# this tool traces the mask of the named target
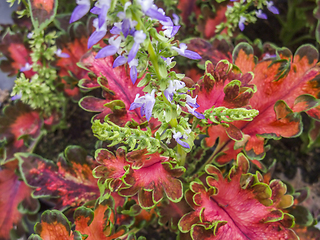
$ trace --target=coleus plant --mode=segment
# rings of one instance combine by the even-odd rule
[[[293,55],[288,48],[271,48],[256,58],[252,45],[242,42],[233,48],[231,44],[216,39],[213,45],[200,39],[176,40],[180,28],[178,15],[171,12],[173,4],[164,2],[167,12],[155,5],[152,0],[97,0],[92,8],[90,0],[77,1],[71,16],[66,16],[72,24],[70,30],[63,26],[65,15],[57,15],[59,1],[29,0],[20,14],[30,16],[34,30],[28,34],[28,42],[21,41],[21,36],[9,30],[1,44],[1,49],[10,44],[8,39],[15,39],[3,54],[9,58],[2,66],[10,66],[10,74],[20,74],[12,93],[15,104],[5,108],[0,127],[1,151],[0,191],[7,191],[7,183],[14,187],[9,192],[12,197],[0,198],[0,209],[10,209],[0,223],[0,239],[9,239],[11,228],[20,228],[25,217],[38,211],[38,200],[52,208],[43,212],[29,239],[145,239],[143,227],[150,228],[154,223],[167,228],[182,239],[298,239],[308,235],[303,228],[313,225],[311,221],[295,229],[296,206],[284,183],[261,173],[268,168],[260,162],[268,149],[267,140],[298,136],[302,130],[301,112],[306,112],[312,119],[319,120],[319,82],[318,52],[312,45],[302,45]],[[86,111],[98,113],[92,118],[92,132],[100,140],[95,149],[88,149],[90,153],[78,146],[69,145],[58,157],[45,158],[37,154],[35,149],[47,132],[66,127],[66,107],[70,98]],[[280,13],[271,1],[257,1],[255,11],[240,16],[236,13],[247,11],[254,1],[241,1],[231,5],[214,3],[217,13],[208,17],[202,29],[205,37],[210,38],[215,30],[210,28],[211,22],[227,26],[229,35],[238,27],[242,31],[246,23],[256,21],[256,17],[265,18],[261,9],[265,7],[274,14]],[[187,64],[199,63],[195,71],[200,79],[192,79],[179,72],[186,64],[180,64],[178,56],[190,59]],[[187,9],[199,16],[199,11],[208,11],[181,0],[177,6],[182,12],[182,20],[187,21]],[[88,32],[78,21],[90,12],[94,14],[87,18]],[[234,17],[221,24],[223,12]],[[18,47],[22,49],[23,57],[18,59],[16,52]],[[60,29],[61,35],[53,33],[50,27]],[[252,173],[252,162],[261,172]]]

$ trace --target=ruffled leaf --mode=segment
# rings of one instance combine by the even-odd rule
[[[320,78],[319,68],[315,65],[318,58],[318,54],[317,50],[309,45],[305,45],[299,48],[293,57],[289,50],[280,49],[278,54],[281,59],[271,59],[263,60],[257,63],[251,47],[247,43],[242,43],[235,48],[233,53],[234,61],[244,75],[253,72],[254,77],[249,83],[255,85],[257,90],[249,100],[248,103],[252,108],[259,111],[259,116],[255,117],[252,122],[242,122],[244,121],[233,122],[234,125],[244,133],[244,139],[236,144],[220,131],[221,126],[213,126],[208,129],[208,133],[210,137],[206,139],[206,144],[211,147],[215,142],[217,138],[216,132],[221,132],[219,135],[219,144],[211,158],[215,158],[218,164],[223,164],[235,158],[237,150],[238,153],[243,147],[249,159],[262,159],[265,154],[265,138],[269,138],[278,139],[282,137],[296,137],[302,132],[302,125],[300,112],[304,111],[314,118],[319,119],[318,95],[319,91],[319,87],[318,82]],[[201,101],[197,102],[201,105]]]
[[[32,195],[36,197],[59,197],[56,204],[56,208],[59,209],[68,206],[76,207],[90,200],[94,200],[98,197],[99,191],[96,184],[96,180],[92,175],[92,170],[96,165],[92,160],[92,158],[88,157],[85,150],[76,146],[69,146],[65,151],[64,156],[62,153],[59,157],[57,163],[43,158],[37,155],[24,153],[17,154],[20,164],[20,171],[22,172],[24,181],[31,186],[36,187]]]
[[[272,200],[274,193],[270,186],[262,182],[262,178],[258,175],[251,174],[247,174],[249,167],[248,161],[242,154],[238,154],[237,165],[232,168],[227,177],[223,177],[219,169],[211,165],[206,165],[206,178],[202,177],[203,181],[192,182],[189,189],[185,195],[187,201],[194,211],[186,214],[182,217],[179,223],[179,229],[183,232],[189,232],[194,239],[256,239],[260,238],[265,239],[299,239],[290,228],[294,225],[293,217],[287,214],[282,212]],[[235,200],[234,196],[237,196]]]
[[[158,153],[150,154],[145,150],[138,150],[125,154],[124,150],[119,148],[116,155],[105,149],[101,149],[97,151],[96,156],[97,161],[103,165],[97,167],[94,171],[94,176],[99,177],[99,184],[101,192],[109,194],[110,192],[119,190],[120,195],[127,196],[133,196],[137,194],[139,203],[142,208],[150,208],[163,199],[164,195],[166,195],[170,201],[179,202],[183,196],[182,187],[182,183],[177,178],[183,174],[184,168],[178,166],[174,163],[169,161],[169,157],[163,157]],[[145,156],[141,158],[144,154]]]

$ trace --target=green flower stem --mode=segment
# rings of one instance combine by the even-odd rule
[[[147,41],[147,49],[150,56],[150,60],[155,70],[158,80],[160,80],[164,77],[161,74],[160,69],[158,63],[158,58],[156,53],[149,38],[148,38],[144,41]],[[137,30],[143,30],[145,34],[147,32],[141,20],[141,19],[140,15],[139,17],[136,11],[132,11],[132,13],[133,19],[137,21],[138,23],[136,27]]]

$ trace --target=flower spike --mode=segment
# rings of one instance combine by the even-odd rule
[[[72,13],[69,23],[72,23],[78,20],[88,13],[90,9],[90,0],[76,0],[77,6]]]

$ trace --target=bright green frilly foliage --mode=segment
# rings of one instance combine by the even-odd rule
[[[55,60],[55,51],[58,49],[55,45],[55,40],[57,36],[55,32],[52,32],[45,35],[43,31],[38,34],[34,32],[32,37],[29,41],[30,46],[32,51],[31,55],[32,61],[32,71],[37,72],[28,80],[23,73],[16,79],[14,87],[12,91],[12,95],[21,95],[21,101],[29,105],[34,109],[41,109],[47,114],[51,113],[55,110],[60,109],[64,106],[66,99],[61,91],[58,90],[58,81],[57,70],[49,65],[51,61]]]
[[[259,113],[259,111],[254,109],[239,108],[229,109],[225,107],[212,107],[211,109],[205,110],[204,115],[205,117],[214,123],[218,124],[222,124],[228,127],[228,124],[225,122],[231,122],[240,120],[243,121],[252,121],[254,117],[256,117]],[[208,122],[205,120],[203,120],[203,122]]]

